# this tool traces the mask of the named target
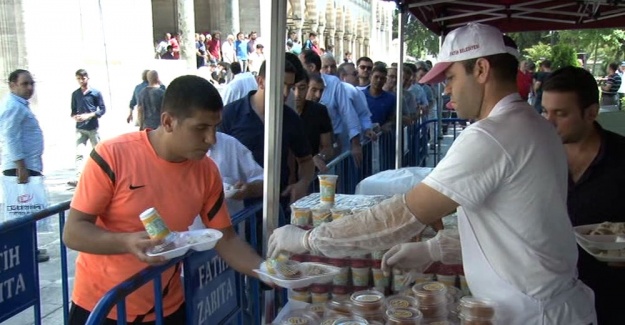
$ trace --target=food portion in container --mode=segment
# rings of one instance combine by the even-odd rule
[[[621,223],[603,222],[590,231],[589,230],[588,235],[625,235],[625,223]]]
[[[418,310],[414,308],[392,308],[387,310],[385,316],[387,325],[416,325],[420,324],[423,318],[423,314]]]
[[[432,305],[445,304],[447,301],[447,287],[445,284],[437,282],[427,282],[423,283],[417,284],[412,288],[413,293],[417,299],[420,305]]]
[[[463,324],[484,325],[493,324],[496,316],[496,305],[492,300],[479,298],[469,296],[465,296],[460,299],[459,308],[460,312],[459,317]]]
[[[307,311],[301,310],[297,310],[291,312],[284,316],[279,324],[282,325],[291,325],[295,324],[308,325],[316,325],[320,324],[320,319],[313,313]]]

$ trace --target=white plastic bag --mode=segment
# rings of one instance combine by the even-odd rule
[[[29,177],[29,182],[25,184],[18,184],[16,176],[3,176],[4,216],[5,220],[10,220],[20,218],[42,210],[48,207],[47,191],[46,190],[43,176],[33,176]],[[39,231],[50,231],[51,223],[49,217],[38,222],[38,227]]]

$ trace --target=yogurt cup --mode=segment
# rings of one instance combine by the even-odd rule
[[[333,285],[338,286],[347,286],[349,279],[350,263],[349,259],[329,259],[327,264],[340,268],[339,274],[335,275],[333,279]]]
[[[419,310],[412,308],[392,308],[387,310],[385,315],[387,325],[413,325],[420,324],[423,318],[423,314]]]
[[[471,320],[492,320],[495,315],[496,304],[492,301],[488,299],[481,299],[470,296],[465,296],[460,299],[459,305],[460,315],[466,318],[471,318]]]
[[[298,206],[291,205],[291,224],[298,226],[308,226],[311,224],[312,216],[312,212],[310,208],[304,207],[296,207]]]
[[[327,206],[333,206],[335,202],[336,185],[338,177],[337,175],[329,175],[325,174],[323,175],[318,175],[320,186],[320,204]]]
[[[387,310],[391,309],[402,308],[418,308],[418,301],[414,297],[403,295],[394,295],[386,298],[384,303]]]
[[[425,282],[427,283],[418,284],[413,286],[412,290],[415,296],[419,302],[420,306],[424,306],[439,305],[441,304],[446,305],[447,301],[447,286],[439,282]]]
[[[381,269],[373,268],[372,270],[373,280],[374,286],[377,290],[384,291],[390,286],[390,277],[385,275],[383,271]]]
[[[456,275],[452,275],[436,274],[436,277],[437,281],[446,285],[449,287],[455,287],[456,285]]]
[[[326,207],[320,206],[318,206],[312,209],[312,221],[313,227],[317,227],[326,222],[330,222],[331,220],[331,210]]]
[[[331,209],[332,221],[340,220],[339,219],[343,218],[343,217],[351,214],[351,209],[347,208],[333,208]]]

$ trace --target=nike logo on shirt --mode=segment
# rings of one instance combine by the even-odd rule
[[[130,185],[129,188],[131,190],[139,189],[140,188],[145,187],[145,185],[136,186]]]

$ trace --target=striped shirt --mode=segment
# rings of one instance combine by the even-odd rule
[[[2,159],[2,170],[17,169],[16,161],[23,160],[27,169],[39,172],[43,169],[42,157],[44,146],[43,134],[37,119],[29,107],[29,102],[25,99],[14,94],[10,93],[0,104],[0,134],[3,142]]]

